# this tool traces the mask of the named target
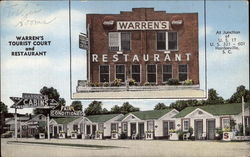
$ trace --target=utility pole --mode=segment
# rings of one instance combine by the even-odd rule
[[[17,108],[15,107],[14,122],[15,120],[15,139],[17,139]]]
[[[47,114],[47,136],[49,141],[50,139],[50,132],[49,123],[50,117],[49,119],[49,114]]]
[[[242,118],[243,132],[243,136],[245,136],[245,118],[244,114],[245,110],[244,105],[245,107],[244,102],[244,98],[242,95]]]

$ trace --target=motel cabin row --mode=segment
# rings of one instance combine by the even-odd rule
[[[117,133],[120,138],[131,138],[144,139],[147,134],[152,133],[154,139],[168,139],[171,131],[176,130],[187,131],[191,128],[193,128],[193,135],[195,139],[206,139],[213,140],[216,136],[216,128],[220,128],[223,130],[229,128],[233,120],[235,124],[235,130],[240,130],[239,126],[242,124],[242,106],[239,102],[235,104],[228,104],[214,105],[191,107],[187,107],[183,110],[179,112],[177,110],[173,109],[156,110],[146,111],[132,112],[125,115],[121,114],[113,114],[93,115],[77,118],[54,118],[50,120],[50,129],[52,137],[56,137],[61,132],[65,132],[66,136],[71,136],[71,132],[75,132],[79,135],[85,136],[82,138],[95,138],[99,132],[104,138],[111,138],[112,133]],[[246,127],[250,127],[250,112],[249,103],[245,105],[244,121],[245,120]]]

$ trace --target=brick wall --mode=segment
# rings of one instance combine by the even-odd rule
[[[136,8],[129,12],[122,12],[119,14],[87,14],[87,24],[90,24],[90,55],[95,54],[99,56],[106,54],[108,55],[108,62],[104,62],[100,59],[96,62],[92,62],[92,58],[90,61],[90,82],[99,82],[99,64],[106,64],[110,65],[110,81],[112,82],[115,78],[115,64],[126,64],[126,74],[129,78],[131,75],[130,66],[137,63],[131,61],[134,54],[136,54],[141,58],[143,54],[149,54],[152,58],[149,61],[140,60],[138,64],[141,64],[141,85],[147,81],[146,74],[146,64],[157,64],[157,83],[160,84],[162,83],[162,64],[172,64],[173,68],[173,78],[178,79],[178,64],[188,64],[188,78],[193,80],[195,84],[199,84],[199,67],[198,36],[198,13],[167,13],[164,11],[156,11],[152,8]],[[112,60],[112,56],[117,53],[109,50],[108,33],[117,31],[115,25],[113,29],[105,29],[102,24],[105,17],[110,17],[116,21],[169,21],[176,16],[183,18],[184,24],[179,28],[172,28],[171,23],[169,31],[178,31],[178,51],[171,51],[170,56],[175,56],[176,52],[177,53],[182,55],[182,61],[176,61],[173,59],[170,61],[163,61],[155,62],[152,57],[156,53],[160,55],[160,58],[164,58],[166,54],[162,51],[157,51],[156,44],[156,31],[151,30],[149,31],[131,31],[131,51],[124,51],[123,54],[129,54],[128,60],[129,61],[125,63],[122,55],[119,55],[120,60],[114,63]],[[185,59],[186,53],[191,53],[190,60],[188,61]]]

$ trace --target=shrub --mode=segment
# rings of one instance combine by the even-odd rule
[[[129,82],[129,86],[133,86],[138,84],[137,83],[134,79],[130,79]]]
[[[167,83],[169,85],[179,85],[180,84],[178,79],[169,79]]]
[[[119,79],[115,79],[113,83],[112,82],[112,86],[119,86],[117,87],[121,86],[121,81],[123,80]]]
[[[219,135],[215,138],[218,140],[221,140],[223,136],[223,130],[220,128],[216,128],[216,134]]]
[[[193,85],[193,81],[190,79],[186,79],[188,80],[185,80],[183,84],[186,85]]]
[[[104,87],[108,87],[109,86],[109,82],[104,82],[103,85]]]
[[[150,86],[150,83],[149,82],[145,82],[144,85],[145,86]]]

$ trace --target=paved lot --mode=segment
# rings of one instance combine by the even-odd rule
[[[59,146],[49,145],[22,144],[11,144],[7,141],[13,141],[13,139],[1,139],[1,153],[2,157],[145,157],[173,157],[187,157],[191,156],[200,157],[214,157],[218,156],[223,157],[250,157],[250,142],[224,142],[202,141],[173,141],[155,140],[151,141],[139,140],[70,140],[68,139],[64,140],[53,139],[49,142],[58,143],[69,143],[98,145],[113,146],[119,146],[119,148],[80,147]],[[48,142],[48,140],[22,139],[17,141]]]

